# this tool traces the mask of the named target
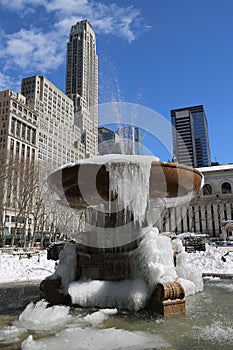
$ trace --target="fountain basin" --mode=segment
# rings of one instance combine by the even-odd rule
[[[78,163],[58,170],[49,176],[48,182],[55,192],[59,193],[62,198],[66,199],[70,207],[79,210],[87,208],[89,206],[94,206],[100,204],[102,200],[106,203],[116,200],[117,194],[109,193],[110,185],[109,172],[105,164],[95,164],[87,162],[83,164]],[[167,162],[152,161],[151,165],[149,181],[149,199],[162,199],[172,206],[177,200],[177,198],[193,197],[200,189],[202,182],[202,175],[198,170],[188,166],[180,164]],[[119,164],[124,163],[120,159]],[[137,191],[143,190],[138,188]]]

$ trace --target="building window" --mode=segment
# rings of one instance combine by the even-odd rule
[[[22,158],[26,157],[25,156],[25,144],[22,144],[22,148],[21,153]]]
[[[19,138],[20,136],[21,123],[18,121],[17,122],[16,127],[16,134]]]
[[[16,119],[12,118],[11,123],[11,132],[14,136],[15,130],[15,120]]]
[[[11,139],[10,142],[10,149],[11,155],[13,155],[14,147],[14,139]]]
[[[16,145],[16,154],[18,157],[19,154],[20,144],[17,140]]]
[[[213,187],[209,184],[205,184],[203,187],[203,195],[211,195],[213,193],[212,188]]]
[[[222,193],[224,194],[233,192],[231,190],[231,186],[229,182],[224,182],[221,187],[222,187]]]
[[[31,128],[29,127],[27,127],[27,141],[30,142],[31,136]]]
[[[29,160],[30,156],[30,147],[27,146],[27,157]]]
[[[26,129],[26,124],[23,123],[22,126],[22,138],[25,139]]]
[[[32,144],[35,144],[36,142],[36,130],[34,129],[32,129]]]

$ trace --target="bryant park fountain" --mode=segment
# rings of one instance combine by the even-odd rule
[[[114,308],[133,311],[150,310],[163,315],[185,313],[185,295],[194,294],[203,288],[201,274],[186,268],[185,262],[179,254],[182,250],[182,244],[159,232],[156,225],[161,219],[163,211],[167,208],[187,204],[199,190],[202,184],[202,174],[195,169],[184,165],[166,162],[160,162],[157,157],[116,155],[113,154],[82,160],[75,164],[65,166],[51,174],[48,179],[49,187],[53,194],[54,200],[73,211],[86,211],[85,230],[73,233],[71,241],[65,244],[64,249],[60,252],[59,261],[54,274],[43,281],[40,286],[42,296],[52,305],[62,304],[80,307]],[[178,253],[175,261],[173,256]]]

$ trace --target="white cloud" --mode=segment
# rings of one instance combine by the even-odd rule
[[[19,90],[19,84],[18,80],[16,81],[15,79],[8,75],[6,75],[0,72],[0,91],[6,90],[9,89],[16,90],[14,89]]]
[[[146,28],[142,23],[140,11],[133,6],[122,7],[115,3],[99,1],[82,0],[0,0],[0,5],[2,9],[9,10],[24,17],[22,23],[22,27],[19,31],[12,34],[6,34],[0,30],[0,51],[1,65],[4,72],[11,74],[19,69],[21,75],[30,74],[45,74],[57,69],[61,64],[65,62],[66,48],[66,44],[71,26],[81,19],[88,18],[92,24],[95,32],[99,34],[111,34],[122,38],[130,43],[136,39],[138,32]],[[29,13],[37,13],[37,19],[31,28],[31,17]],[[36,25],[42,27],[40,28],[35,28]]]
[[[4,6],[5,8],[15,12],[20,11],[27,9],[28,12],[30,12],[30,8],[35,7],[38,5],[42,6],[47,4],[47,0],[7,0],[0,0],[0,5]]]
[[[6,40],[6,44],[4,54],[7,64],[6,68],[13,65],[18,67],[25,71],[40,71],[43,73],[50,70],[55,69],[62,63],[65,55],[65,49],[60,44],[60,39],[58,35],[54,32],[44,33],[35,29],[28,30],[22,29],[20,31],[11,35],[7,35]]]
[[[76,13],[80,15],[87,16],[91,15],[93,7],[95,6],[93,1],[93,3],[87,0],[65,0],[67,1],[61,0],[53,0],[49,1],[46,1],[45,8],[46,6],[47,11],[57,11],[61,13],[63,13],[63,15],[70,15]]]
[[[56,25],[59,26],[69,21],[69,18],[74,18],[76,19],[73,24],[77,22],[78,19],[88,18],[93,25],[94,29],[97,33],[111,34],[131,42],[136,39],[135,30],[141,20],[140,15],[140,11],[133,6],[122,7],[114,3],[107,4],[101,1],[79,0],[10,0],[0,0],[0,4],[4,7],[15,12],[19,12],[21,16],[25,13],[32,12],[39,6],[44,8],[50,15],[49,20],[52,21],[57,21]],[[55,16],[52,19],[51,14]]]

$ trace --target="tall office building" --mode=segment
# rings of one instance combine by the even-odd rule
[[[82,135],[82,141],[85,145],[86,149],[86,156],[96,155],[98,151],[98,142],[97,138],[98,132],[98,60],[96,52],[96,38],[92,26],[88,20],[81,20],[71,27],[69,41],[67,45],[66,72],[66,93],[74,102],[75,124],[81,129]]]
[[[203,105],[197,105],[199,106],[188,107],[177,109],[171,110],[171,120],[173,128],[172,132],[173,142],[173,155],[174,161],[194,167],[206,167],[211,165],[210,154],[209,140],[208,131],[208,126],[206,116]]]
[[[8,90],[0,91],[0,242],[2,233],[6,239],[9,239],[9,234],[14,233],[17,240],[23,231],[27,229],[27,225],[32,219],[31,209],[33,198],[29,196],[35,187],[37,156],[38,158],[38,113],[26,104],[26,98],[21,94]],[[15,229],[16,215],[17,217],[17,230]]]
[[[39,131],[38,148],[38,159],[48,166],[55,168],[70,162],[75,162],[81,158],[85,158],[85,148],[81,141],[81,132],[79,128],[74,125],[74,112],[73,101],[47,79],[42,76],[32,76],[22,80],[21,88],[21,92],[26,98],[29,106],[38,112],[38,127]]]

